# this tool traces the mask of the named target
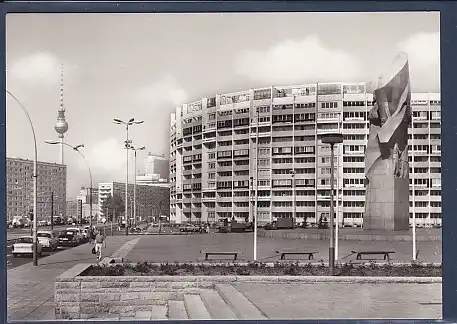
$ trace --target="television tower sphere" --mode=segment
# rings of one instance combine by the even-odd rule
[[[64,116],[65,111],[63,110],[59,110],[58,113],[58,117],[56,122],[54,126],[55,130],[59,135],[59,137],[63,137],[63,135],[68,129],[68,124],[65,119],[65,114]]]

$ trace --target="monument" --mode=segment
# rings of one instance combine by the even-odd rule
[[[363,222],[363,229],[375,230],[409,230],[409,173],[408,150],[408,129],[411,119],[409,68],[407,54],[401,52],[395,59],[388,70],[378,78],[378,87],[373,91],[373,106],[368,115],[368,119],[370,123],[369,134],[365,156],[365,179],[366,195],[365,210]]]

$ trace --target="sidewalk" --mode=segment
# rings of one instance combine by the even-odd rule
[[[34,267],[31,262],[7,271],[7,309],[8,321],[37,320],[50,320],[54,319],[54,284],[55,278],[78,263],[90,263],[95,261],[95,257],[91,252],[91,245],[85,244],[80,246],[62,251],[38,260],[38,266]],[[104,251],[104,256],[110,256],[115,253],[128,241],[135,240],[136,236],[132,235],[130,236],[116,236],[107,238],[107,247]]]

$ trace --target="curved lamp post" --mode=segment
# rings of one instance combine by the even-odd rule
[[[30,125],[33,134],[34,146],[34,150],[33,173],[33,217],[33,265],[36,266],[38,265],[37,248],[37,176],[38,178],[37,171],[37,144],[36,137],[32,121],[28,112],[21,102],[10,92],[7,89],[6,92],[13,100],[15,100],[26,115]]]
[[[128,235],[128,170],[129,172],[128,165],[128,151],[131,147],[131,140],[129,140],[129,126],[131,126],[135,124],[141,124],[144,122],[142,121],[137,121],[133,118],[126,122],[119,119],[115,118],[113,123],[120,125],[125,125],[126,129],[126,138],[125,142],[126,156],[126,173],[125,194],[125,213],[126,231],[126,235]]]
[[[65,145],[71,148],[75,151],[79,153],[85,162],[87,166],[89,171],[90,181],[89,200],[90,208],[90,225],[92,228],[92,191],[93,183],[91,169],[89,164],[87,160],[80,150],[79,149],[85,146],[83,145],[85,144],[81,144],[74,146],[73,146],[67,143],[59,141],[45,141],[45,143],[53,145]]]
[[[137,168],[136,170],[137,164],[137,151],[141,151],[146,149],[146,147],[144,146],[137,148],[136,148],[133,146],[129,147],[134,151],[134,160],[135,168],[134,191],[134,214],[133,212],[134,218],[134,223],[136,228],[137,220],[137,208],[136,203],[137,205],[136,199],[136,195],[137,189],[136,191],[137,175]]]

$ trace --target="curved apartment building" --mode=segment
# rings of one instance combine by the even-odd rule
[[[222,218],[233,217],[242,220],[256,214],[258,223],[266,223],[281,217],[294,217],[301,223],[306,216],[308,224],[317,222],[320,217],[329,217],[330,197],[330,148],[319,140],[318,135],[330,132],[342,132],[345,141],[335,149],[335,197],[337,201],[336,216],[340,225],[360,225],[363,221],[365,193],[364,182],[364,159],[368,130],[367,114],[372,105],[372,94],[367,92],[366,83],[344,83],[338,82],[252,89],[241,92],[217,95],[178,107],[171,117],[170,134],[170,179],[171,183],[170,218],[172,222],[179,223],[186,221],[216,221]],[[417,224],[427,226],[441,223],[441,186],[440,97],[439,93],[412,93],[413,127],[409,129],[410,187],[410,219],[415,214]]]

